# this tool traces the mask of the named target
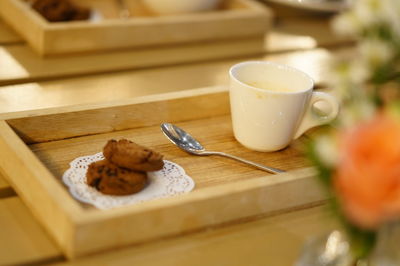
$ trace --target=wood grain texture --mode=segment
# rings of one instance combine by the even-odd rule
[[[213,266],[227,265],[232,266],[260,266],[271,265],[288,266],[293,265],[299,254],[304,242],[312,236],[321,234],[337,228],[337,224],[330,213],[326,211],[325,207],[315,207],[266,218],[225,226],[182,236],[130,247],[110,252],[96,254],[72,261],[55,264],[61,266],[108,265],[122,266],[129,265],[154,266],[185,266],[189,265],[198,266],[208,265]]]
[[[221,115],[229,113],[229,104],[227,87],[211,87],[202,89],[168,93],[133,99],[126,99],[122,101],[91,105],[85,105],[41,110],[37,110],[35,116],[29,115],[22,113],[17,114],[22,118],[12,119],[8,118],[7,122],[19,135],[25,142],[29,143],[42,142],[86,135],[96,134],[127,129],[136,128],[160,124],[165,121],[180,121],[191,120]]]
[[[161,132],[158,124],[154,126],[139,128],[64,140],[41,143],[29,145],[34,152],[56,177],[61,178],[63,173],[69,168],[69,162],[78,157],[101,152],[103,147],[109,139],[116,139],[127,138],[158,151],[165,155],[165,159],[175,162],[182,166],[196,182],[196,190],[204,187],[213,186],[255,178],[266,177],[265,172],[226,158],[210,156],[195,156],[187,154],[170,143]],[[181,127],[185,129],[196,137],[207,149],[225,152],[267,165],[289,171],[306,167],[308,163],[301,151],[302,140],[292,143],[291,147],[282,151],[269,153],[255,152],[247,149],[240,145],[234,138],[231,125],[230,116],[219,116],[205,119],[176,123]]]
[[[0,165],[27,203],[32,209],[32,199],[40,195],[45,200],[46,208],[55,207],[53,212],[57,214],[57,223],[50,223],[47,211],[33,208],[34,213],[38,216],[68,257],[72,258],[93,252],[146,241],[162,237],[180,234],[201,228],[257,215],[286,210],[315,203],[325,199],[314,179],[315,171],[307,167],[307,163],[294,142],[292,146],[282,151],[268,154],[249,151],[238,144],[233,138],[229,114],[227,88],[221,87],[151,96],[141,99],[129,99],[122,103],[109,103],[101,108],[90,106],[62,108],[41,111],[47,114],[40,116],[6,120],[26,140],[35,142],[44,141],[30,146],[44,165],[40,165],[27,149],[21,145],[5,124],[0,128],[1,138],[0,146],[10,157],[8,161],[0,157]],[[76,157],[99,152],[109,138],[132,138],[139,143],[158,150],[185,168],[198,184],[197,189],[190,193],[176,197],[146,202],[105,211],[101,211],[92,208],[80,209],[78,204],[68,195],[62,185],[55,186],[56,179],[60,177],[70,161]],[[160,133],[159,124],[164,121],[177,123],[196,135],[211,149],[225,151],[262,163],[289,171],[283,174],[272,175],[226,159],[206,157],[196,158],[180,151],[169,143]],[[12,168],[19,164],[21,160],[26,167],[19,167],[20,173],[30,178],[30,191],[26,190],[26,180],[22,180]],[[53,224],[64,224],[62,230]],[[58,202],[59,207],[52,206],[52,202]],[[54,175],[50,175],[44,169],[49,169]],[[38,170],[30,169],[34,164]],[[269,202],[269,198],[275,199]]]
[[[0,265],[17,265],[38,263],[41,264],[46,261],[62,258],[62,254],[33,216],[27,208],[17,196],[5,199],[0,199],[0,234],[1,238],[0,245]]]

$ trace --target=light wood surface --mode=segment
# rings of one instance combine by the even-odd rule
[[[81,265],[113,265],[117,266],[130,265],[153,266],[163,265],[168,266],[202,266],[206,265],[213,266],[263,266],[267,265],[292,266],[299,254],[305,239],[309,239],[310,235],[317,235],[327,232],[337,226],[330,213],[326,211],[324,207],[316,207],[277,216],[207,230],[177,238],[164,240],[108,253],[99,254],[71,262],[55,264],[76,266]]]
[[[9,184],[3,177],[0,173],[0,199],[15,195],[14,191],[13,190]]]
[[[33,111],[18,112],[14,113],[0,115],[1,119],[7,120],[7,122],[19,135],[26,143],[48,142],[48,141],[64,139],[80,136],[91,135],[136,128],[158,125],[165,121],[187,121],[215,117],[229,114],[228,88],[224,86],[213,87],[175,92],[158,94],[141,97],[122,99],[124,100],[93,104],[87,104],[45,109]]]
[[[147,48],[124,51],[117,51],[108,53],[80,55],[60,57],[54,57],[42,59],[29,48],[25,45],[17,45],[0,47],[0,56],[2,59],[0,62],[0,85],[28,82],[33,80],[50,79],[83,75],[88,74],[108,72],[150,67],[209,60],[222,59],[228,57],[238,57],[259,54],[263,52],[263,37],[257,37],[253,38],[241,39],[233,42],[229,41],[186,44],[174,46],[167,46],[156,48]]]
[[[252,262],[252,266],[276,265],[285,266],[292,265],[298,254],[305,239],[312,235],[317,235],[336,227],[335,221],[331,219],[331,214],[323,207],[315,207],[276,216],[206,230],[176,238],[165,239],[151,243],[128,247],[109,253],[98,254],[70,262],[60,262],[56,265],[139,265],[143,266],[158,265],[174,266],[203,265],[207,260],[209,265],[227,265],[231,266],[250,265],[246,262]],[[16,197],[0,200],[0,234],[3,238],[0,242],[0,263],[5,265],[31,263],[39,265],[55,265],[54,262],[63,260],[61,253],[27,209],[20,199]]]
[[[57,183],[49,171],[23,142],[17,136],[5,121],[0,121],[0,149],[3,153],[0,153],[0,163],[3,174],[26,204],[35,216],[47,229],[58,242],[72,245],[71,239],[74,232],[71,223],[73,223],[74,219],[79,218],[81,211],[78,206],[74,205],[67,191]],[[72,248],[66,245],[61,246],[65,249]]]
[[[8,26],[0,19],[0,45],[7,45],[11,44],[22,43],[23,41],[21,37],[17,34]]]
[[[202,156],[203,157],[192,156],[182,151],[170,143],[161,132],[159,125],[120,131],[64,140],[47,142],[29,145],[34,152],[59,180],[64,172],[69,168],[69,162],[78,157],[93,154],[100,152],[109,139],[127,138],[163,153],[166,159],[177,163],[183,167],[186,171],[196,182],[196,189],[224,184],[256,178],[261,178],[271,174],[225,158]],[[308,163],[301,151],[302,138],[283,151],[270,153],[255,152],[244,148],[234,140],[229,116],[220,116],[205,119],[176,123],[195,135],[207,149],[222,151],[276,168],[280,168],[289,171],[306,167]]]
[[[351,45],[354,41],[348,37],[341,36],[336,34],[332,31],[330,26],[331,22],[331,16],[322,17],[322,16],[303,15],[290,17],[280,17],[278,13],[275,27],[272,30],[270,34],[266,35],[266,51],[270,52],[296,51],[304,49],[310,49],[320,47],[328,47],[347,46]]]
[[[31,12],[31,8],[27,4],[25,1],[12,1],[7,0],[5,1],[0,1],[0,14],[3,20],[13,26],[15,31],[19,33],[20,36],[24,36],[24,39],[31,43],[35,50],[39,50],[42,45],[44,40],[43,37],[42,27],[45,26],[45,22],[43,18],[36,15],[35,13]],[[22,31],[25,34],[21,34]]]
[[[8,197],[10,198],[0,200],[0,234],[1,238],[0,245],[0,265],[9,265],[29,263],[28,264],[49,261],[62,258],[61,253],[54,243],[50,239],[46,234],[42,227],[36,221],[27,208],[18,197]]]
[[[0,179],[0,190],[4,189],[4,188],[8,187],[8,183],[3,179]]]
[[[314,179],[315,172],[307,166],[308,162],[296,147],[296,141],[290,147],[282,151],[267,154],[248,150],[237,143],[233,136],[229,112],[228,89],[224,87],[211,88],[200,90],[186,91],[126,100],[95,109],[85,106],[80,110],[68,108],[60,108],[46,111],[46,115],[41,115],[10,119],[0,125],[0,147],[8,157],[0,156],[0,165],[22,198],[54,237],[67,256],[71,258],[92,252],[172,235],[177,235],[208,226],[273,212],[283,212],[287,210],[317,203],[326,199]],[[128,138],[159,151],[167,158],[181,165],[197,184],[193,192],[177,197],[148,202],[117,209],[102,211],[91,209],[83,211],[67,193],[62,186],[55,184],[56,178],[60,179],[70,162],[77,157],[99,152],[108,139]],[[272,175],[235,162],[207,157],[194,157],[177,149],[161,134],[159,124],[165,121],[181,125],[194,135],[201,136],[200,140],[212,150],[223,151],[254,161],[288,171],[284,174]],[[30,147],[41,161],[42,165],[11,131],[7,123],[25,140],[35,144]],[[112,237],[120,234],[124,236],[118,238]],[[54,176],[49,175],[48,168]],[[18,170],[13,169],[18,164]]]

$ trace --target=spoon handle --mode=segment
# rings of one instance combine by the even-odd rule
[[[221,152],[213,152],[209,151],[211,152],[205,152],[204,155],[217,155],[230,158],[244,163],[268,172],[277,174],[286,172],[283,170],[281,170],[276,168],[270,167],[244,159],[236,156]]]

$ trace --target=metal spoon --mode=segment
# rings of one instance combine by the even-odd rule
[[[213,155],[217,155],[227,157],[250,165],[265,171],[273,173],[282,173],[286,171],[266,166],[240,158],[240,157],[235,156],[221,152],[210,151],[206,151],[204,147],[195,139],[189,134],[182,129],[172,124],[168,123],[161,124],[161,129],[165,136],[174,144],[183,150],[191,154],[204,156]]]

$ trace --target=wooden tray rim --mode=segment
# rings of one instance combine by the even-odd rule
[[[111,101],[70,105],[61,107],[54,107],[31,110],[4,113],[0,113],[0,120],[7,120],[29,118],[44,116],[49,115],[54,115],[62,113],[67,113],[87,111],[93,110],[127,106],[151,102],[165,101],[183,98],[190,98],[207,94],[228,93],[229,89],[228,85],[219,85],[215,86],[191,89],[179,91],[175,91],[164,93],[153,94],[131,98],[121,99]]]
[[[0,11],[8,23],[27,40],[30,45],[39,55],[44,56],[79,53],[86,52],[111,51],[117,49],[138,48],[200,42],[215,40],[224,40],[263,35],[270,28],[273,15],[271,10],[264,5],[253,0],[235,0],[243,3],[247,8],[242,10],[238,9],[198,13],[190,15],[147,17],[139,17],[125,20],[121,19],[109,19],[97,22],[78,21],[50,23],[39,14],[31,9],[28,4],[18,0],[1,0],[0,9],[10,9],[10,13]],[[126,36],[127,32],[132,36],[124,41],[119,37],[111,41],[101,42],[99,32],[112,33],[120,32]],[[92,36],[92,42],[79,37],[79,41],[71,45],[66,45],[69,36]],[[223,27],[236,27],[238,23],[243,23],[252,27],[247,29],[242,28],[238,31],[223,31]],[[204,26],[215,24],[215,30],[207,31]],[[149,38],[137,38],[146,32],[152,32]],[[191,24],[200,29],[197,33],[189,30]],[[176,29],[186,34],[174,34]],[[20,17],[18,21],[14,20],[16,16]]]
[[[26,11],[26,13],[37,21],[40,21],[41,25],[47,29],[58,29],[80,27],[103,27],[109,25],[134,25],[144,23],[166,24],[167,23],[184,23],[189,21],[216,20],[221,20],[233,17],[245,16],[252,16],[256,14],[267,14],[272,17],[272,11],[261,3],[248,0],[230,0],[239,2],[247,8],[239,9],[235,9],[213,10],[212,11],[195,13],[164,16],[140,17],[133,17],[128,19],[112,18],[95,22],[87,21],[52,22],[48,21],[39,14],[31,9],[27,3],[25,3],[21,0],[8,0],[11,1],[15,1],[17,7]]]
[[[295,170],[276,175],[267,175],[261,178],[244,180],[205,188],[177,197],[145,202],[141,204],[122,207],[105,211],[93,210],[86,210],[70,196],[68,191],[63,187],[29,148],[25,143],[13,130],[7,123],[13,119],[27,119],[56,114],[66,114],[70,112],[84,112],[95,108],[99,110],[114,107],[173,100],[188,97],[199,97],[216,93],[227,93],[227,88],[222,86],[148,96],[137,99],[131,99],[117,103],[107,103],[95,105],[84,105],[61,108],[55,108],[28,113],[8,114],[8,119],[4,114],[0,123],[0,147],[16,162],[22,162],[23,166],[19,173],[35,178],[33,185],[38,186],[45,192],[42,196],[46,200],[42,202],[47,209],[53,210],[58,214],[46,221],[42,220],[44,214],[38,214],[39,219],[44,222],[68,257],[72,258],[80,254],[75,245],[77,235],[79,230],[86,230],[96,224],[100,227],[106,222],[118,221],[122,219],[139,215],[148,216],[155,212],[161,212],[167,209],[180,208],[189,205],[212,203],[225,198],[236,197],[254,191],[266,190],[288,183],[309,182],[315,174],[315,170],[309,167]],[[13,179],[8,178],[11,184],[31,208],[36,208],[30,198],[31,196],[21,184],[14,184]],[[51,224],[56,222],[63,227],[64,231],[60,232]],[[9,165],[5,171],[8,175],[13,167]],[[312,198],[322,198],[316,191],[317,197],[313,193]],[[250,214],[257,215],[251,210],[247,210]],[[0,163],[4,164],[4,158],[2,161],[0,153]],[[227,222],[222,217],[220,222]],[[32,168],[31,163],[35,165],[35,169]],[[271,211],[267,209],[263,211]]]
[[[149,24],[158,24],[163,25],[171,23],[185,23],[198,21],[198,22],[214,20],[223,20],[242,17],[251,17],[255,15],[266,15],[272,18],[273,14],[272,11],[266,6],[260,3],[249,0],[233,0],[239,2],[240,2],[247,7],[244,9],[240,9],[218,10],[188,14],[183,14],[172,16],[134,17],[128,19],[112,18],[107,19],[94,22],[88,21],[49,22],[38,13],[31,9],[29,5],[21,0],[2,0],[5,1],[9,1],[14,4],[15,7],[24,12],[25,15],[31,20],[39,25],[43,30],[56,31],[65,29],[84,28],[98,28],[118,26],[128,27],[133,26],[137,26]]]

